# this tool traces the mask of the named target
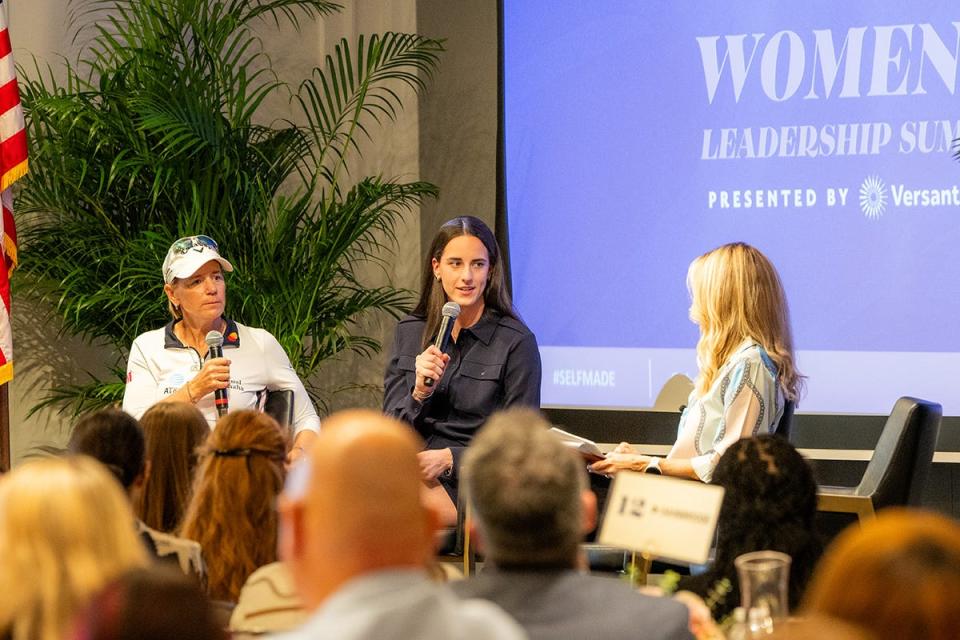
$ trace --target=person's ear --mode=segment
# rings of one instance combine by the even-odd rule
[[[586,535],[593,531],[597,525],[597,512],[598,512],[596,495],[590,490],[583,490],[580,495],[582,510],[582,520],[583,534]]]
[[[170,284],[165,284],[163,288],[164,292],[171,303],[175,307],[179,307],[179,302],[175,294],[174,287]]]
[[[306,536],[303,504],[285,497],[281,495],[278,499],[278,511],[280,518],[280,528],[278,546],[280,559],[286,562],[292,562],[303,557],[306,552],[305,545]]]
[[[150,460],[145,460],[142,470],[133,480],[127,490],[127,494],[132,503],[136,503],[141,498],[145,485],[149,478],[152,468]]]
[[[439,271],[440,264],[439,260],[435,258],[432,258],[431,261],[433,273],[436,280],[440,281],[440,269]]]
[[[131,490],[136,491],[142,490],[150,477],[152,469],[152,462],[148,459],[143,462],[145,463],[141,472],[134,480],[131,486]]]

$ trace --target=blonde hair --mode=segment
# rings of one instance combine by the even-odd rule
[[[135,531],[135,520],[127,497],[114,477],[98,462],[85,456],[31,460],[0,480],[0,580],[0,629],[7,631],[14,640],[57,640],[65,635],[74,616],[98,590],[127,570],[147,565],[146,549]]]
[[[757,341],[777,367],[780,385],[786,399],[796,401],[802,389],[804,379],[795,366],[787,300],[778,274],[771,262],[757,249],[744,243],[730,243],[704,254],[693,261],[688,270],[687,283],[692,299],[690,317],[700,328],[700,338],[696,347],[699,371],[694,387],[699,395],[705,394],[715,380],[720,369],[743,341],[749,338]]]
[[[905,509],[889,509],[880,513],[876,519],[859,527],[850,527],[838,537],[818,566],[805,598],[805,613],[825,614],[864,627],[879,637],[906,640],[945,640],[956,637],[960,622],[960,525],[944,515]]]

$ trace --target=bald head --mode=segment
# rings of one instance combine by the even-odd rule
[[[294,513],[296,517],[284,517],[284,527],[299,529],[300,539],[284,541],[286,559],[293,561],[295,576],[308,605],[315,605],[344,581],[367,572],[394,567],[423,566],[432,554],[436,518],[422,505],[420,471],[416,456],[422,444],[408,426],[373,411],[351,410],[338,413],[326,419],[310,455],[310,469],[303,496],[287,495],[285,511]],[[318,598],[309,597],[311,591],[319,592]]]
[[[306,502],[309,515],[322,526],[335,528],[346,544],[379,547],[385,544],[384,533],[390,531],[390,538],[422,536],[422,508],[420,500],[420,472],[416,457],[420,444],[410,428],[392,419],[371,411],[354,410],[337,414],[325,422],[324,429],[312,450],[312,470]]]

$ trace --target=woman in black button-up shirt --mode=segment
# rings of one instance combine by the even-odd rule
[[[479,219],[466,215],[443,224],[433,241],[425,263],[420,300],[412,315],[399,320],[393,350],[385,375],[384,412],[412,424],[427,443],[420,455],[421,468],[431,501],[447,524],[456,520],[457,483],[460,455],[481,425],[495,410],[514,405],[526,405],[539,409],[541,373],[540,358],[535,336],[517,317],[504,284],[499,248],[491,230]],[[459,303],[461,311],[454,324],[451,342],[444,353],[432,345],[440,327],[441,307],[448,301]],[[436,382],[430,387],[425,382],[429,377]]]

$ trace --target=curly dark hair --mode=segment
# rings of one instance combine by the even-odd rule
[[[762,550],[773,550],[787,553],[792,559],[789,586],[789,605],[792,610],[799,604],[816,563],[823,551],[822,539],[816,530],[817,486],[808,463],[787,440],[778,436],[762,435],[734,443],[722,456],[712,478],[712,483],[724,487],[725,493],[719,517],[717,547],[714,561],[704,574],[682,578],[678,586],[705,597],[719,580],[728,579],[732,586],[725,598],[718,601],[713,611],[716,620],[724,617],[740,604],[740,588],[734,560],[744,553]]]

